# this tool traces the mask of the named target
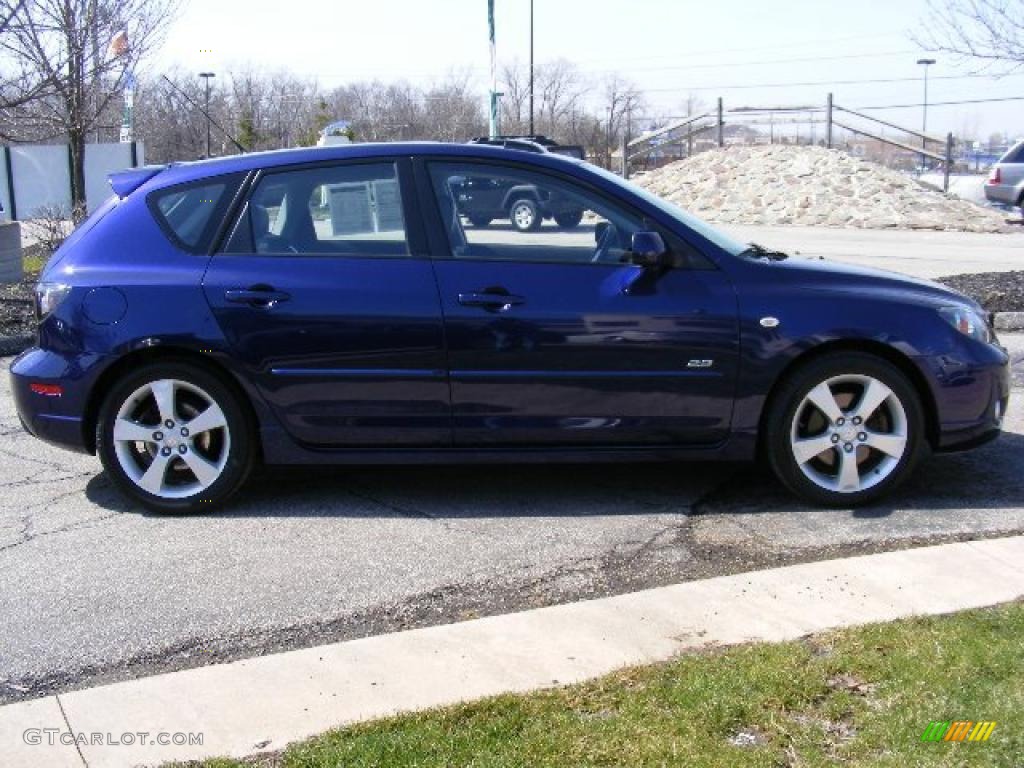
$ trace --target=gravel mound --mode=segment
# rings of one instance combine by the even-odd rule
[[[882,229],[886,228],[960,231],[985,233],[1020,231],[1007,224],[1004,214],[926,187],[911,177],[836,150],[821,147],[775,145],[752,147],[731,147],[711,150],[638,176],[636,183],[708,221],[727,224],[790,225]]]

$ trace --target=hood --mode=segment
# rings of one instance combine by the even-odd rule
[[[787,259],[770,263],[771,268],[788,273],[795,281],[803,283],[809,288],[846,293],[861,293],[867,289],[874,293],[883,292],[901,300],[925,303],[937,306],[967,305],[983,311],[979,303],[959,292],[932,280],[914,277],[887,270],[807,257],[791,257]]]

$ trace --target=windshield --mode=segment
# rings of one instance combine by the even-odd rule
[[[655,195],[634,183],[624,179],[613,173],[597,166],[591,166],[587,168],[609,180],[625,186],[633,193],[666,214],[678,220],[704,238],[732,255],[738,255],[748,250],[749,246],[733,238],[686,211],[682,208]]]

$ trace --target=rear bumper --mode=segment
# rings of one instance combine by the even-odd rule
[[[1021,191],[1017,186],[999,184],[995,185],[986,183],[984,187],[984,191],[986,199],[992,202],[1000,203],[1006,205],[1017,205],[1020,200]]]
[[[973,343],[964,346],[965,353],[921,358],[917,360],[931,385],[938,416],[938,431],[935,448],[939,451],[960,451],[980,446],[1000,436],[1006,412],[1011,384],[1010,379],[1009,356],[1000,346]]]
[[[10,373],[13,398],[20,421],[27,432],[40,439],[67,449],[85,453],[93,453],[92,437],[87,435],[84,420],[94,366],[83,367],[83,360],[77,358],[69,360],[58,354],[37,348],[32,348],[25,351],[12,362]],[[60,385],[62,391],[59,396],[38,394],[30,389],[33,383]]]

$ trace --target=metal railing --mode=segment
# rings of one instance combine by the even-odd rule
[[[834,103],[833,94],[828,93],[825,105],[782,105],[763,107],[741,107],[725,109],[722,97],[717,99],[716,109],[680,119],[649,133],[633,138],[625,137],[620,147],[620,170],[623,176],[628,178],[632,165],[659,150],[674,146],[687,146],[686,157],[694,154],[694,138],[711,130],[715,137],[713,144],[718,147],[726,146],[725,128],[727,124],[757,125],[768,125],[770,132],[769,141],[774,142],[774,127],[796,124],[813,126],[824,125],[824,137],[820,144],[835,149],[835,129],[840,129],[919,156],[923,165],[927,158],[941,164],[944,173],[943,190],[948,192],[950,174],[954,161],[954,142],[952,133],[941,139]],[[885,136],[881,131],[873,129],[875,125],[899,131],[920,140],[921,144],[917,146]],[[842,113],[860,121],[867,121],[868,125],[853,125],[845,120],[836,120],[836,113]],[[930,145],[940,151],[930,150]]]

